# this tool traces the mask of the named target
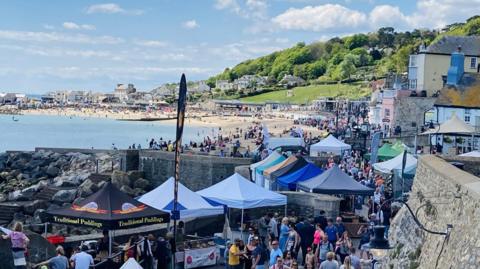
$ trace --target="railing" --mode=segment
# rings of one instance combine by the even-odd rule
[[[133,248],[137,248],[139,245],[143,243],[145,239],[142,239],[126,249],[122,249],[121,251],[116,253],[109,257],[95,264],[90,266],[90,268],[111,268],[111,263],[117,263],[122,264],[126,261],[124,259],[126,251],[127,252]],[[143,260],[139,260],[138,262],[141,266],[142,265],[144,261]],[[118,259],[118,263],[114,261]]]

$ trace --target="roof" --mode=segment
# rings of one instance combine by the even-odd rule
[[[277,179],[277,183],[281,186],[286,187],[295,191],[297,182],[299,182],[307,180],[313,177],[317,176],[323,172],[323,170],[311,163],[308,163],[307,165],[298,170],[288,174],[282,176]]]
[[[446,54],[450,55],[452,52],[456,51],[459,46],[461,45],[462,51],[465,55],[476,56],[480,56],[480,36],[445,36],[441,38],[441,39],[427,47],[425,53],[440,54]]]
[[[270,179],[273,180],[277,179],[278,177],[292,173],[306,166],[308,163],[303,157],[299,156],[297,156],[297,160],[296,161],[285,166],[275,171],[270,174]]]
[[[458,86],[447,85],[439,92],[439,96],[435,102],[435,106],[447,106],[451,107],[474,108],[480,108],[480,74],[469,74],[465,73],[461,81]]]
[[[474,134],[475,132],[475,128],[467,124],[462,120],[455,114],[454,114],[451,118],[433,129],[430,129],[423,133],[421,134]]]
[[[178,185],[178,198],[177,207],[180,212],[180,219],[199,217],[223,214],[223,207],[219,206],[213,206],[202,197],[189,189],[179,182]],[[168,180],[153,190],[141,196],[137,200],[147,205],[157,209],[171,213],[173,211],[174,201],[173,191],[175,182],[174,177],[170,177]]]
[[[336,165],[321,174],[308,180],[298,183],[297,186],[300,190],[317,193],[328,194],[362,195],[373,195],[374,191],[372,188],[367,187],[356,181],[351,177],[344,172]]]
[[[392,173],[394,169],[395,170],[401,170],[403,165],[403,160],[404,154],[400,154],[394,158],[387,161],[373,164],[374,169],[383,173]],[[405,172],[409,172],[416,168],[417,166],[417,159],[412,155],[408,153],[407,152],[405,167]]]
[[[287,197],[272,191],[267,190],[246,179],[237,173],[212,186],[197,192],[200,195],[205,198],[227,206],[231,208],[244,209],[271,206],[287,205]]]

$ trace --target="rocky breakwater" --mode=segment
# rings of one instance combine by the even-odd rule
[[[32,231],[40,233],[44,232],[44,228],[41,224],[44,211],[70,205],[83,199],[101,188],[106,181],[112,178],[113,183],[123,191],[133,196],[140,195],[149,189],[149,182],[143,178],[143,173],[136,171],[126,173],[118,171],[119,167],[118,157],[114,154],[100,153],[91,154],[75,153],[67,153],[63,154],[46,151],[20,152],[0,154],[0,224],[5,225],[17,221],[22,221]],[[53,225],[50,231],[55,234],[83,234],[89,231],[84,228],[60,225]],[[112,162],[114,170],[112,173]]]

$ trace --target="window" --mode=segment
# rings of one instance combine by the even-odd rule
[[[471,114],[470,109],[465,109],[464,113],[466,114],[464,115],[470,115]]]
[[[473,58],[472,56],[470,63],[470,68],[472,69],[476,69],[477,67],[477,58]]]
[[[417,65],[417,55],[410,55],[410,59],[409,64],[410,67],[416,67]]]
[[[385,109],[384,113],[385,111],[384,115],[385,113],[385,117],[390,117],[390,109]]]
[[[468,115],[467,114],[464,118],[466,123],[469,123],[470,121],[470,116]]]
[[[415,79],[410,79],[409,82],[409,89],[416,90],[417,86],[417,80]]]

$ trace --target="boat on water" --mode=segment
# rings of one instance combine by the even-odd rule
[[[16,116],[12,116],[12,120],[15,122],[18,122],[20,120],[17,118],[14,117]]]

